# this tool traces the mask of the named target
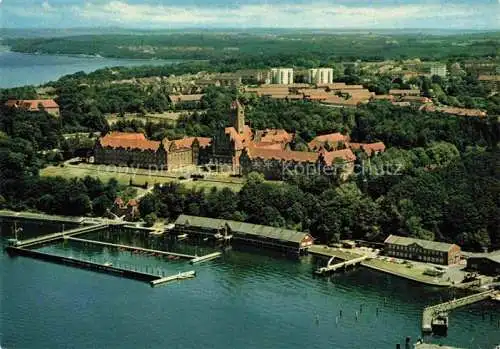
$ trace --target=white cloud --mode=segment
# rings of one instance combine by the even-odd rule
[[[49,5],[48,0],[44,0],[41,7],[47,16],[56,11],[72,16],[76,21],[100,25],[107,24],[133,27],[221,26],[272,27],[342,28],[370,28],[377,27],[392,28],[409,26],[418,27],[421,22],[425,28],[435,23],[435,27],[462,27],[464,23],[485,23],[485,16],[497,28],[498,10],[495,5],[487,7],[476,6],[472,8],[465,4],[446,4],[432,3],[400,5],[382,5],[358,4],[358,6],[333,4],[328,2],[308,4],[273,4],[265,3],[257,5],[236,5],[229,7],[190,6],[151,4],[132,4],[124,0],[93,0],[80,5]],[[40,15],[36,9],[32,11],[19,8],[16,14],[22,17],[29,17],[35,14]]]

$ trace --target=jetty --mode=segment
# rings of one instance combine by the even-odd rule
[[[221,252],[215,252],[213,253],[191,259],[190,263],[193,264],[199,263],[217,258],[218,258],[221,256]]]
[[[56,263],[94,271],[101,272],[148,282],[162,278],[162,276],[134,270],[113,266],[108,263],[102,264],[90,261],[56,255],[34,250],[21,248],[13,246],[9,246],[6,250],[10,253],[25,256]]]
[[[150,284],[152,287],[162,285],[169,282],[187,279],[196,277],[196,273],[193,269],[192,271],[189,271],[176,274],[170,276],[164,277],[150,281]]]
[[[334,263],[335,257],[331,257],[326,266],[320,268],[315,271],[315,274],[322,275],[329,272],[334,272],[340,269],[345,269],[350,266],[354,266],[359,264],[363,261],[369,257],[367,256],[362,256],[356,258],[343,261],[342,262]]]
[[[427,333],[431,333],[434,331],[433,324],[440,324],[446,327],[447,329],[448,325],[447,320],[448,312],[454,309],[471,304],[485,300],[489,298],[496,298],[500,292],[493,289],[483,292],[456,299],[436,305],[424,308],[422,316],[422,332]],[[441,324],[441,318],[442,319],[446,319],[445,323]]]
[[[18,241],[15,244],[16,247],[25,247],[37,245],[43,243],[51,242],[57,240],[70,237],[76,235],[87,233],[104,229],[108,228],[110,225],[102,223],[96,225],[80,227],[66,231],[50,234],[45,235],[30,239]]]
[[[111,243],[93,240],[84,239],[71,237],[64,237],[68,240],[91,244],[99,245],[104,246],[113,247],[131,250],[144,252],[154,254],[179,257],[187,259],[204,258],[191,255],[173,252],[158,250],[144,248],[135,246]]]

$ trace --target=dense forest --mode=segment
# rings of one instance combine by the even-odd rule
[[[454,58],[498,56],[499,33],[486,33],[443,35],[431,35],[423,33],[409,34],[367,33],[344,33],[340,34],[328,33],[303,33],[294,31],[278,33],[243,33],[227,31],[223,32],[158,33],[154,35],[81,35],[73,37],[6,39],[5,43],[15,51],[34,53],[99,55],[108,57],[149,58],[204,60],[209,59],[213,61],[224,60],[226,64],[237,61],[248,67],[278,66],[284,64],[296,66],[312,67],[324,64],[328,65],[333,62],[363,60],[379,61],[386,59],[400,59],[419,57],[424,60],[434,60]]]

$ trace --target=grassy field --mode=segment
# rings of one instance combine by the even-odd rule
[[[86,176],[97,177],[106,183],[109,179],[114,178],[121,184],[128,185],[131,178],[134,184],[142,185],[147,182],[150,185],[173,182],[179,182],[190,188],[198,188],[209,189],[213,187],[221,188],[228,188],[234,191],[239,191],[243,185],[241,178],[233,181],[226,180],[222,181],[218,180],[200,180],[196,181],[188,180],[179,180],[173,176],[148,174],[145,169],[136,173],[126,172],[128,168],[117,168],[113,171],[106,171],[93,165],[86,164],[82,166],[78,165],[65,165],[64,167],[54,166],[50,166],[45,168],[40,171],[40,176],[60,176],[66,178],[70,178],[77,177],[82,178]]]

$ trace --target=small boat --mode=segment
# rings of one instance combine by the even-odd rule
[[[103,266],[105,266],[109,267],[113,265],[111,262],[107,262],[103,264],[105,265]]]
[[[189,234],[181,234],[177,236],[177,239],[180,241],[186,239],[187,239],[188,235]]]

